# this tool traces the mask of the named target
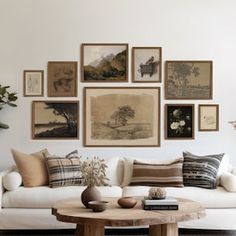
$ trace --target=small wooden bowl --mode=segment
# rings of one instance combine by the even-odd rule
[[[93,210],[95,212],[101,212],[105,210],[106,210],[108,202],[106,201],[90,201],[89,203],[88,201],[89,208]]]
[[[131,197],[121,197],[123,198],[119,198],[117,202],[122,208],[132,208],[137,204],[137,200],[135,198]]]

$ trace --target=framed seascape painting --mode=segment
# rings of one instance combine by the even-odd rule
[[[77,62],[73,61],[56,61],[52,62],[48,62],[48,96],[51,97],[76,97],[77,95]]]
[[[165,98],[168,99],[212,99],[212,61],[167,61],[165,65]]]
[[[165,138],[168,139],[194,139],[194,104],[166,104],[165,107]]]
[[[162,55],[162,48],[160,47],[133,47],[132,50],[132,81],[135,82],[161,82],[161,75]]]
[[[81,74],[82,82],[128,82],[128,44],[82,44],[81,53]]]
[[[113,147],[117,146],[121,147],[156,146],[160,146],[160,88],[156,87],[141,87],[135,88],[125,87],[113,88],[115,87],[98,88],[88,87],[84,89],[84,146],[109,146]]]
[[[198,111],[198,117],[199,131],[219,131],[219,105],[217,104],[199,104]]]
[[[44,85],[44,71],[42,70],[24,70],[23,75],[23,80],[24,94],[25,98],[26,96],[30,97],[43,96],[44,92],[43,93]]]
[[[32,106],[32,138],[35,139],[79,139],[79,101],[33,101]]]

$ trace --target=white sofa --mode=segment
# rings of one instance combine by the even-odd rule
[[[56,188],[50,188],[46,186],[34,187],[28,187],[19,186],[14,190],[8,191],[4,188],[3,183],[4,176],[14,171],[14,167],[7,170],[3,170],[0,174],[0,230],[27,229],[51,229],[74,228],[74,224],[63,223],[56,220],[55,216],[51,215],[51,207],[57,200],[74,197],[80,198],[81,193],[85,187],[81,186],[76,186]],[[179,228],[204,229],[231,230],[236,230],[236,192],[227,191],[236,189],[235,183],[236,175],[234,168],[227,167],[228,172],[225,171],[221,173],[219,186],[215,189],[206,189],[195,187],[186,187],[180,188],[170,187],[166,188],[167,194],[171,196],[191,199],[200,202],[206,209],[206,217],[199,220],[183,222],[179,224]],[[146,196],[150,187],[144,186],[126,186],[125,180],[120,187],[122,175],[127,180],[131,174],[127,162],[114,161],[110,166],[108,176],[111,180],[111,186],[106,186],[98,187],[103,197],[140,196]],[[122,167],[121,163],[126,164]]]

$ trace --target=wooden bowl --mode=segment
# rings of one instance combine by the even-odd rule
[[[123,198],[119,198],[117,202],[122,208],[132,208],[137,204],[137,200],[135,198],[131,197],[121,197]]]
[[[105,210],[106,210],[108,202],[106,201],[90,201],[89,203],[88,201],[89,208],[93,210],[95,212],[101,212]]]

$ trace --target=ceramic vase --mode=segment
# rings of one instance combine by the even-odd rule
[[[88,208],[89,208],[89,206],[88,202],[93,201],[100,201],[101,199],[101,194],[98,189],[94,186],[89,186],[82,192],[81,196],[81,200],[85,207]]]

